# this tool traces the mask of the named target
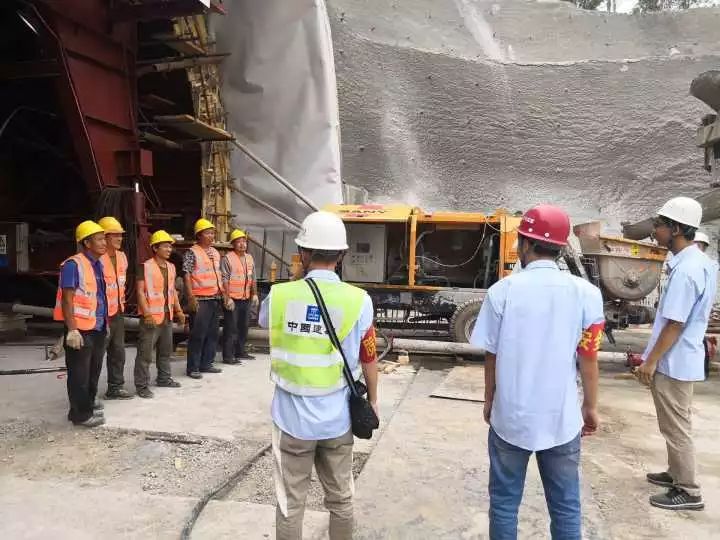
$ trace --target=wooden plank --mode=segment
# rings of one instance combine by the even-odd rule
[[[195,139],[206,141],[227,141],[235,139],[232,135],[223,129],[212,126],[200,120],[189,115],[184,114],[182,115],[162,115],[154,117],[155,122],[163,126],[167,126],[186,134]]]
[[[173,34],[162,33],[164,34],[156,34],[152,36],[153,39],[161,42],[180,53],[186,55],[204,55],[206,51],[204,48],[190,39],[183,38],[179,38]]]
[[[473,365],[471,366],[458,366],[451,369],[449,374],[430,396],[436,398],[459,400],[477,402],[484,402],[484,366],[480,365]]]

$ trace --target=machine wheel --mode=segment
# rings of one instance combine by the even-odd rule
[[[450,321],[450,335],[455,342],[464,343],[468,343],[482,304],[482,299],[472,299],[458,306],[453,315]]]

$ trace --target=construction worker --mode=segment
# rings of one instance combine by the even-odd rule
[[[125,290],[127,278],[128,259],[121,249],[125,231],[120,223],[116,218],[108,216],[100,219],[98,223],[105,231],[107,251],[101,258],[105,277],[109,319],[108,330],[107,359],[106,358],[108,387],[105,399],[128,399],[133,397],[124,387],[125,343],[124,313],[125,309]]]
[[[156,383],[157,387],[179,388],[180,383],[172,379],[170,361],[173,346],[172,325],[173,317],[181,325],[185,326],[185,316],[181,309],[175,286],[176,269],[169,261],[174,240],[165,230],[159,230],[152,234],[150,241],[153,257],[144,262],[138,269],[137,278],[137,292],[138,310],[141,316],[140,328],[134,372],[135,384],[138,396],[142,398],[153,398],[155,394],[149,389],[150,375],[150,366],[155,355],[157,368],[157,378]]]
[[[183,262],[184,280],[190,318],[190,334],[188,342],[186,375],[195,379],[201,379],[204,373],[219,373],[223,371],[213,365],[218,342],[219,330],[219,319],[223,298],[223,292],[220,267],[220,254],[212,245],[215,239],[215,227],[209,220],[201,218],[196,221],[194,229],[197,242],[185,253]]]
[[[105,353],[108,318],[105,277],[100,259],[106,252],[105,230],[98,224],[92,221],[85,221],[76,227],[75,236],[80,252],[67,259],[61,264],[59,282],[53,319],[64,322],[66,333],[64,344],[67,370],[67,388],[70,405],[68,419],[76,425],[95,427],[105,423],[102,404],[96,401],[96,397],[103,359]]]
[[[250,307],[258,305],[257,283],[255,276],[255,264],[252,255],[247,252],[247,234],[241,230],[234,230],[230,236],[230,242],[233,247],[233,251],[227,253],[221,260],[221,269],[224,291],[224,303],[223,352],[223,362],[227,364],[241,364],[243,359],[254,359],[245,350],[250,314]]]
[[[518,230],[518,253],[523,269],[496,283],[488,290],[470,340],[472,344],[485,350],[485,394],[484,419],[489,425],[488,446],[490,462],[489,492],[490,496],[490,539],[495,540],[517,539],[518,508],[521,502],[529,457],[535,452],[551,520],[551,535],[553,539],[581,540],[581,515],[579,465],[581,435],[590,435],[598,429],[597,399],[599,374],[597,356],[605,321],[601,291],[587,281],[560,270],[556,262],[568,240],[571,225],[568,216],[561,208],[549,205],[539,205],[525,212]],[[578,364],[582,380],[584,402],[579,406],[576,378]]]
[[[668,467],[664,472],[647,474],[647,481],[669,489],[666,493],[650,496],[650,505],[671,510],[699,510],[705,507],[696,475],[695,452],[692,437],[692,407],[693,383],[705,379],[703,342],[716,292],[717,276],[717,264],[704,255],[693,242],[702,218],[702,206],[696,201],[687,197],[677,197],[668,201],[660,208],[654,221],[654,236],[658,244],[669,249],[674,256],[668,261],[669,277],[659,302],[651,336],[643,356],[644,363],[635,370],[639,381],[651,388],[660,431],[667,443]]]
[[[331,540],[343,540],[352,538],[353,524],[352,496],[353,492],[352,459],[353,437],[348,403],[350,390],[343,377],[343,358],[334,350],[310,287],[304,279],[274,285],[262,304],[259,316],[260,325],[270,329],[271,359],[271,378],[276,385],[272,404],[274,475],[277,499],[276,528],[277,540],[296,540],[302,537],[302,524],[306,497],[314,464],[325,493],[325,505],[330,513],[329,536]],[[377,412],[377,371],[372,301],[365,291],[340,281],[334,270],[348,248],[345,226],[338,216],[327,212],[315,212],[305,219],[296,240],[307,277],[315,280],[336,326],[337,336],[355,379],[359,376],[361,365],[368,391],[368,399]]]
[[[705,254],[710,244],[710,241],[708,235],[701,231],[696,231],[694,239],[694,244]]]

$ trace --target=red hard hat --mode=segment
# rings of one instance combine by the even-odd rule
[[[567,245],[567,241],[570,231],[570,221],[568,216],[561,208],[551,205],[543,204],[532,208],[523,215],[522,220],[517,232],[525,237],[556,245],[563,246]]]

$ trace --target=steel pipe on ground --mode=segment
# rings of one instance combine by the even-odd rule
[[[459,356],[484,356],[484,351],[467,343],[411,339],[405,338],[393,338],[391,342],[392,351],[405,351],[411,353]],[[52,318],[52,308],[18,304],[0,304],[0,311],[31,315],[42,317]],[[625,353],[609,352],[601,351],[598,356],[599,360],[606,362],[623,363],[627,360]],[[260,328],[250,328],[248,332],[248,340],[268,342],[268,331]],[[135,329],[139,328],[139,319],[132,317],[125,317],[125,328]],[[377,337],[377,349],[384,350],[387,346],[387,341],[381,337]],[[177,333],[184,333],[184,328],[174,323],[173,331]]]
[[[448,356],[484,356],[484,351],[467,343],[463,343],[440,341],[423,340],[403,338],[395,338],[391,339],[392,345],[392,351],[405,351],[410,353],[423,354],[450,355]],[[598,359],[604,362],[621,363],[625,363],[627,357],[625,353],[609,352],[601,351],[598,355]],[[266,330],[252,327],[249,331],[248,339],[259,341],[268,341],[268,334]],[[385,339],[381,337],[377,337],[377,346],[378,350],[383,350],[387,347],[387,343]]]

